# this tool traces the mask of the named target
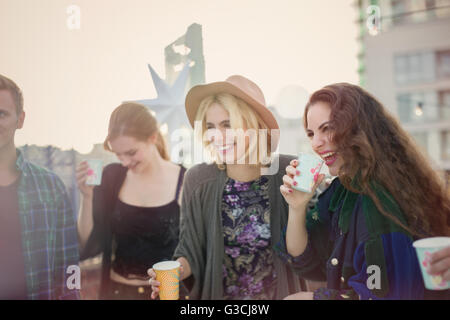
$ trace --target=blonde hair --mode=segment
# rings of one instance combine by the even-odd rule
[[[200,104],[196,114],[195,121],[201,121],[201,130],[196,131],[198,140],[199,138],[212,157],[214,162],[217,164],[219,169],[224,170],[226,166],[219,161],[218,155],[208,139],[205,139],[205,132],[207,131],[206,122],[206,114],[209,108],[215,103],[219,104],[229,113],[231,129],[237,130],[241,129],[246,130],[246,134],[256,131],[256,139],[250,139],[250,144],[245,153],[245,159],[256,156],[256,160],[259,165],[267,166],[266,159],[271,157],[271,137],[269,128],[259,115],[255,112],[251,106],[241,99],[227,93],[220,93],[205,97]],[[264,142],[260,140],[259,130],[267,130],[267,140],[266,142],[264,158],[261,158],[260,144]]]
[[[112,151],[110,145],[110,141],[120,136],[129,136],[141,141],[147,141],[153,134],[157,133],[156,142],[156,147],[161,157],[166,160],[169,160],[169,157],[166,145],[163,137],[159,129],[157,121],[146,106],[132,102],[126,102],[128,103],[123,103],[112,112],[109,123],[108,134],[104,142],[104,146],[105,150]]]

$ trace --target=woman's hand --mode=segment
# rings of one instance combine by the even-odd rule
[[[298,160],[295,159],[290,162],[290,164],[286,169],[286,175],[283,176],[283,181],[284,185],[280,186],[280,190],[286,201],[292,209],[296,210],[299,209],[305,209],[312,198],[317,188],[321,183],[326,176],[323,174],[319,174],[313,187],[311,193],[302,192],[292,188],[292,186],[298,184],[294,180],[294,176],[298,176],[302,174],[296,169],[299,164]]]
[[[85,199],[92,199],[93,195],[94,186],[88,185],[86,185],[86,181],[88,177],[89,166],[87,162],[83,160],[77,167],[76,174],[77,184],[80,191]]]
[[[147,270],[147,272],[150,277],[149,284],[151,285],[152,291],[151,297],[152,299],[156,299],[157,298],[159,294],[159,290],[160,282],[159,283],[156,279],[156,274],[152,268]]]
[[[156,280],[156,275],[155,271],[151,268],[150,270],[149,268],[147,272],[150,277],[149,282],[150,286],[151,284],[152,292],[151,297],[152,299],[156,299],[158,297],[160,289],[159,288],[161,284],[160,282]],[[184,270],[182,266],[180,266],[180,279],[183,279],[183,274]]]
[[[433,253],[431,256],[431,261],[429,269],[427,270],[430,275],[442,275],[442,278],[446,281],[450,281],[450,247],[445,248]]]

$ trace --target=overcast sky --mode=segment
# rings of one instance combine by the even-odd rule
[[[164,48],[184,33],[191,23],[202,24],[207,82],[224,80],[230,74],[241,74],[255,81],[262,89],[269,104],[273,104],[282,88],[291,85],[300,86],[311,92],[329,83],[345,81],[358,84],[357,65],[357,13],[351,0],[100,0],[0,0],[0,73],[14,79],[24,91],[26,116],[25,127],[16,134],[16,144],[54,145],[67,149],[72,147],[82,152],[90,151],[92,144],[102,142],[106,134],[110,112],[124,100],[154,98],[156,94],[147,66],[148,62],[164,78]],[[72,31],[66,26],[69,15],[66,10],[72,3],[81,9],[81,29]]]

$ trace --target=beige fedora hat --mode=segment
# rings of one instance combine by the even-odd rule
[[[252,81],[240,75],[234,75],[229,77],[224,81],[211,83],[203,85],[198,85],[191,88],[186,97],[185,104],[186,112],[191,125],[193,128],[197,111],[200,104],[203,99],[208,96],[220,93],[228,93],[243,100],[251,107],[255,110],[268,127],[270,129],[279,129],[278,124],[273,114],[266,106],[264,95],[259,87]]]

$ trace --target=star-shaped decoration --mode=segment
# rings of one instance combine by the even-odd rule
[[[149,65],[148,65],[157,93],[157,98],[141,100],[134,101],[144,105],[154,111],[158,122],[161,126],[165,123],[168,127],[168,136],[170,140],[171,134],[176,130],[185,127],[190,129],[190,124],[186,115],[185,108],[186,85],[189,78],[190,62],[189,60],[179,74],[173,85],[170,85],[160,78],[153,68]]]

